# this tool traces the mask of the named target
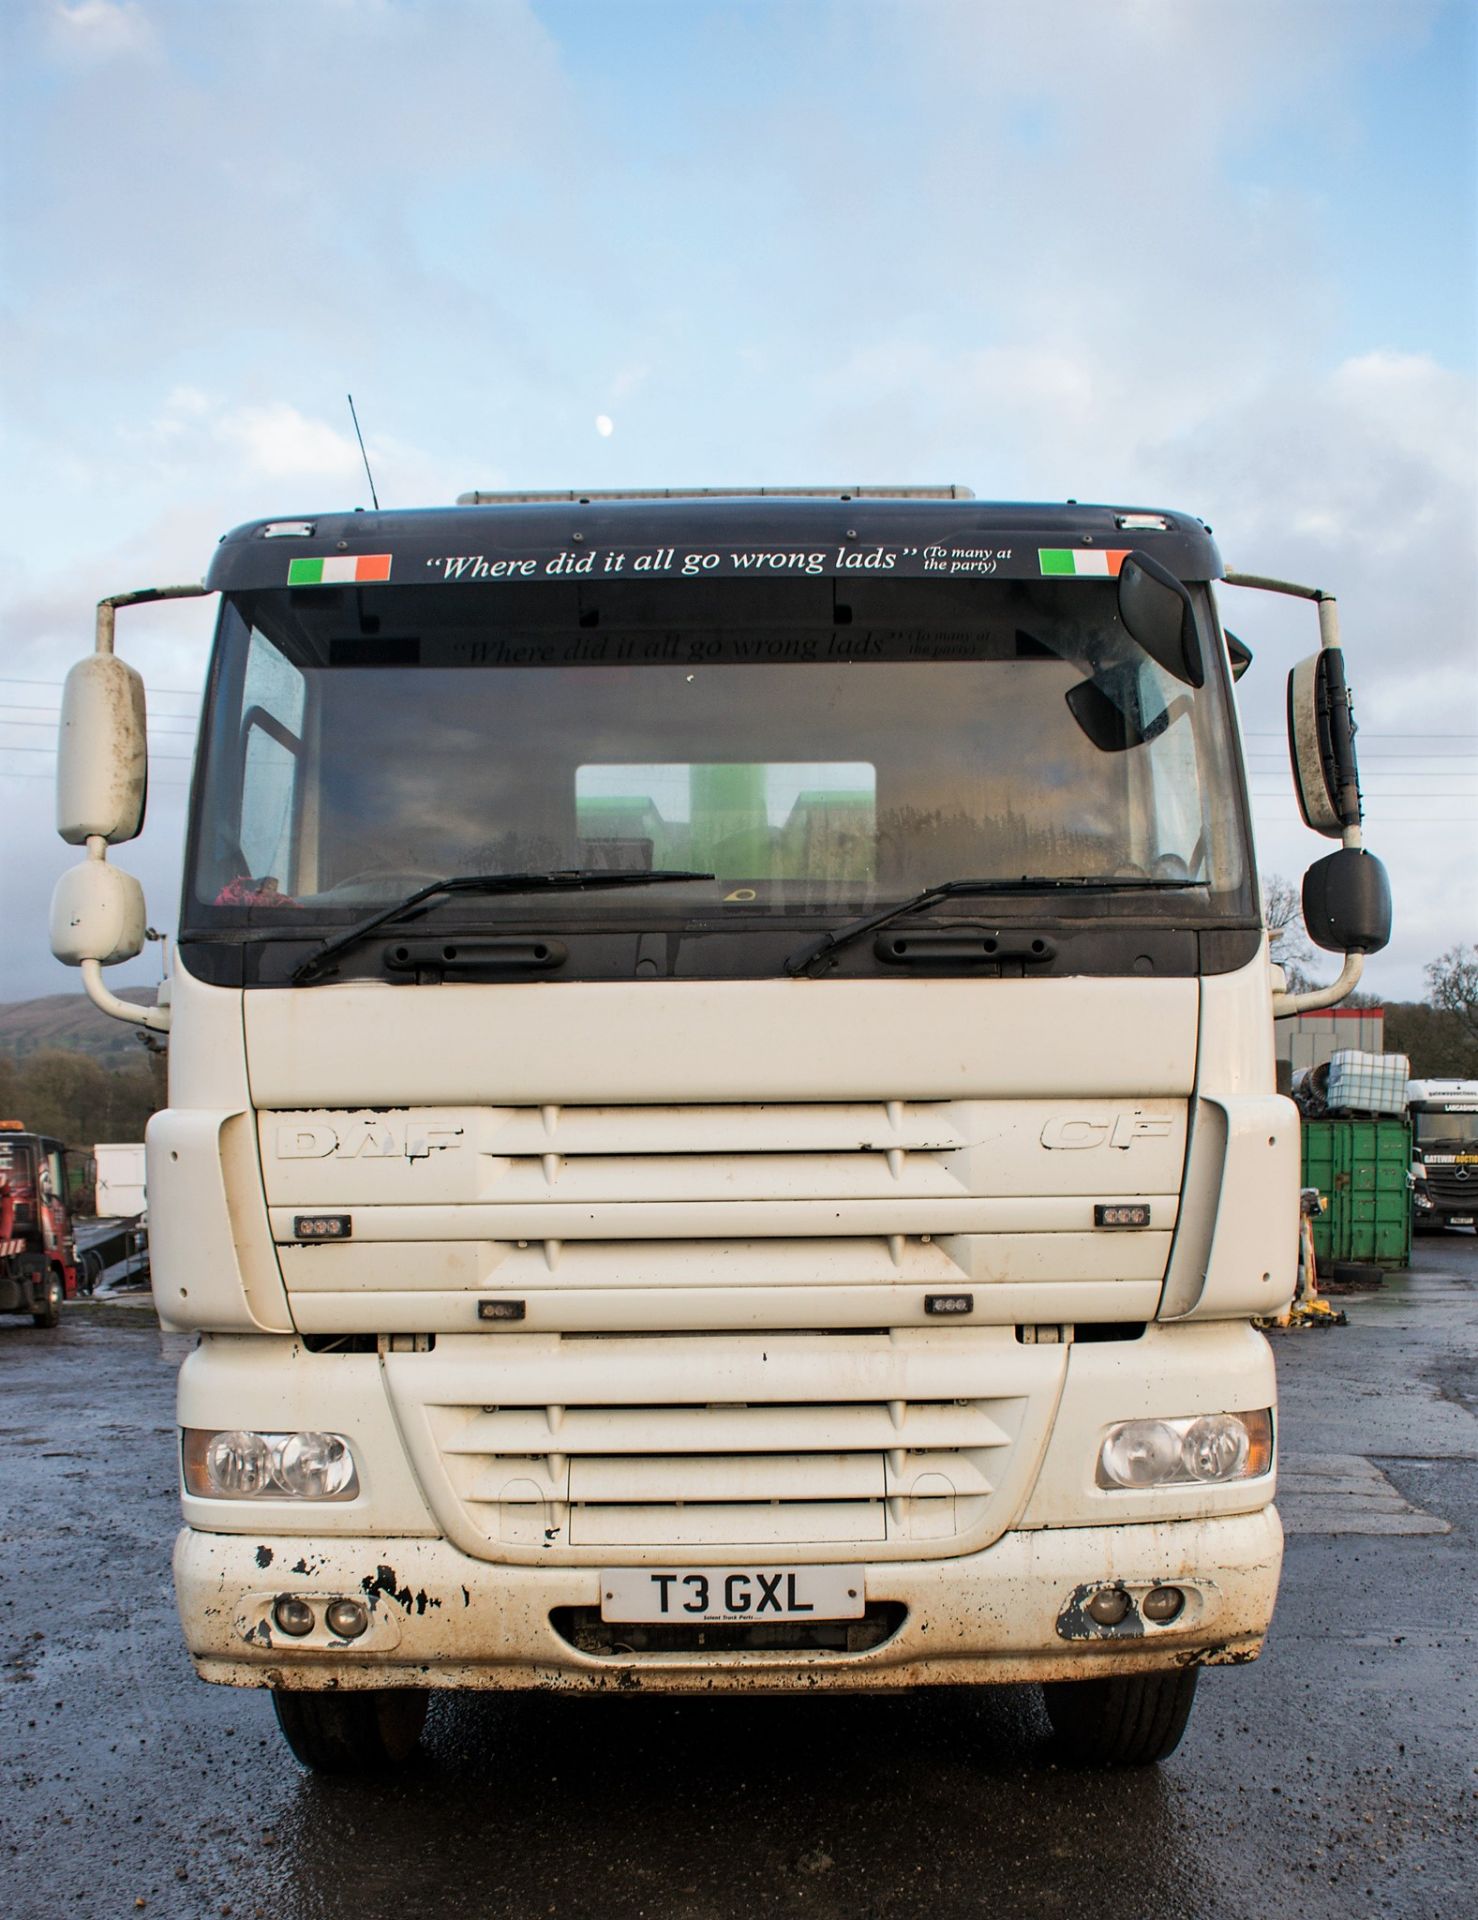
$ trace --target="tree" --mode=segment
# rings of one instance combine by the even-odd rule
[[[1313,958],[1313,950],[1303,923],[1300,889],[1281,875],[1267,874],[1263,882],[1264,923],[1269,931],[1272,960],[1284,969],[1289,993],[1309,992],[1317,983],[1307,970]]]
[[[1465,1077],[1478,1072],[1478,1065],[1469,1061],[1463,1051],[1462,1037],[1449,1016],[1429,1005],[1417,1002],[1388,1002],[1385,1007],[1384,1044],[1386,1051],[1404,1054],[1409,1058],[1412,1078],[1420,1079],[1454,1077]]]
[[[1471,1049],[1478,1052],[1478,951],[1459,943],[1424,968],[1428,984],[1428,1001],[1435,1008],[1451,1016],[1464,1033]]]
[[[115,1069],[79,1051],[44,1048],[13,1064],[10,1075],[0,1075],[0,1087],[8,1080],[7,1104],[1,1117],[20,1118],[29,1130],[51,1135],[69,1147],[87,1150],[98,1141],[132,1141],[142,1139],[145,1122],[160,1103],[147,1059]]]
[[[1391,1003],[1387,1005],[1385,1031],[1387,1049],[1408,1054],[1414,1079],[1478,1077],[1478,953],[1461,943],[1425,967],[1429,993],[1425,1003]]]

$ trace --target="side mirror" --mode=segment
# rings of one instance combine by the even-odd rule
[[[1131,636],[1155,662],[1180,681],[1198,688],[1204,684],[1205,675],[1192,600],[1187,588],[1161,564],[1142,552],[1134,551],[1124,559],[1119,570],[1117,597],[1119,616]]]
[[[1355,730],[1341,648],[1332,645],[1298,663],[1289,674],[1287,694],[1287,723],[1291,763],[1299,808],[1307,826],[1327,837],[1338,838],[1345,829],[1359,826],[1362,814],[1354,739]]]
[[[1241,640],[1229,631],[1224,630],[1224,637],[1228,652],[1233,682],[1239,681],[1252,664],[1254,657],[1252,650]]]
[[[1152,713],[1145,710],[1140,682],[1142,670],[1136,663],[1130,663],[1110,669],[1096,678],[1079,682],[1064,695],[1074,719],[1095,748],[1104,753],[1120,752],[1142,745],[1162,734],[1178,714],[1176,710],[1184,701],[1183,695],[1168,709],[1158,704]]]
[[[1392,919],[1392,905],[1387,871],[1378,857],[1358,849],[1343,848],[1316,862],[1305,874],[1302,892],[1303,919],[1309,936],[1320,948],[1345,953],[1374,953],[1388,945]]]
[[[147,746],[144,683],[136,670],[112,653],[96,653],[79,662],[68,674],[63,693],[57,769],[57,831],[64,841],[79,846],[95,835],[112,844],[136,837],[143,825],[147,786]]]
[[[133,958],[143,949],[146,927],[144,892],[136,878],[117,869],[100,859],[90,859],[62,874],[53,893],[50,921],[50,938],[53,955],[64,964],[79,965],[89,961],[108,966]]]

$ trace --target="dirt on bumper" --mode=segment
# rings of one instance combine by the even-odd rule
[[[318,1541],[282,1536],[180,1532],[173,1561],[186,1643],[203,1678],[234,1685],[316,1689],[398,1686],[675,1692],[863,1690],[1069,1678],[1196,1664],[1239,1662],[1255,1657],[1272,1613],[1283,1539],[1276,1511],[1197,1521],[1009,1533],[982,1553],[955,1559],[861,1567],[868,1601],[893,1607],[899,1622],[882,1642],[858,1653],[810,1648],[594,1653],[580,1650],[555,1621],[567,1609],[600,1609],[599,1569],[507,1566],[470,1559],[443,1540],[420,1538]],[[1130,1595],[1129,1621],[1101,1629],[1083,1609],[1083,1594],[1097,1582]],[[1142,1619],[1137,1597],[1164,1584],[1182,1587],[1187,1601],[1177,1619],[1161,1626]],[[362,1602],[369,1624],[353,1641],[331,1634],[325,1622],[328,1605],[342,1597]],[[309,1601],[316,1624],[302,1636],[284,1634],[273,1615],[283,1594]]]

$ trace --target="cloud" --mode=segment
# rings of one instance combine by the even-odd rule
[[[241,408],[228,413],[220,423],[219,436],[228,446],[237,448],[254,473],[271,480],[311,478],[347,482],[360,466],[358,447],[350,435],[336,432],[322,421],[310,419],[285,402],[266,406]]]
[[[155,0],[149,11],[88,1],[19,22],[11,37],[15,75],[4,107],[10,162],[9,280],[27,289],[0,322],[16,429],[53,442],[105,412],[120,384],[152,383],[168,367],[172,384],[195,385],[224,358],[245,388],[286,395],[311,371],[368,396],[421,365],[428,392],[453,368],[483,375],[470,393],[497,389],[485,372],[494,363],[515,377],[543,354],[538,332],[522,325],[484,278],[507,276],[527,243],[507,231],[506,187],[523,182],[531,204],[568,202],[585,143],[548,33],[527,0],[441,0],[437,6],[298,4],[289,11],[244,0]],[[119,46],[151,31],[155,54],[121,88],[103,65],[66,57],[59,37]],[[555,248],[557,222],[537,220],[535,244]],[[477,182],[497,182],[503,193],[478,193]]]
[[[148,49],[154,40],[153,28],[145,7],[134,0],[60,0],[53,0],[48,16],[48,44],[63,59],[102,61]]]
[[[632,396],[646,384],[651,374],[651,366],[644,364],[636,364],[620,367],[610,381],[610,391],[613,398],[619,400]]]
[[[156,451],[172,474],[177,474],[182,461],[209,457],[221,468],[228,459],[247,478],[274,481],[306,479],[341,485],[358,474],[362,463],[351,429],[339,430],[283,400],[229,406],[221,397],[197,387],[183,386],[170,390],[157,414],[137,427],[124,427],[123,441]]]
[[[1478,437],[1473,382],[1438,365],[1430,355],[1379,350],[1350,357],[1337,368],[1330,384],[1330,398],[1335,407],[1345,409],[1394,452],[1437,464],[1444,479],[1471,493],[1475,477],[1474,448]]]

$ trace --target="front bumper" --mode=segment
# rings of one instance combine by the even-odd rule
[[[412,1686],[517,1690],[700,1692],[849,1691],[1089,1677],[1186,1665],[1242,1662],[1256,1657],[1273,1610],[1283,1539],[1276,1509],[1200,1520],[1011,1532],[980,1553],[955,1559],[864,1565],[867,1601],[904,1608],[902,1622],[888,1639],[860,1654],[818,1650],[593,1654],[580,1651],[554,1626],[554,1609],[599,1607],[599,1570],[492,1564],[465,1556],[446,1541],[420,1538],[300,1538],[181,1531],[174,1555],[176,1590],[187,1644],[201,1677],[224,1684],[310,1690]],[[1168,1625],[1094,1629],[1075,1603],[1089,1584],[1120,1583],[1133,1592],[1159,1584],[1179,1584],[1190,1596],[1181,1617]],[[273,1601],[284,1592],[323,1602],[343,1595],[370,1601],[371,1627],[352,1644],[333,1638],[320,1626],[304,1640],[284,1636],[272,1621]]]

